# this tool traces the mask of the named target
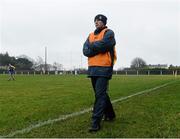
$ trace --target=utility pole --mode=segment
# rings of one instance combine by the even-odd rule
[[[82,54],[81,57],[81,67],[80,67],[82,70]]]
[[[47,71],[47,47],[45,47],[45,75]]]

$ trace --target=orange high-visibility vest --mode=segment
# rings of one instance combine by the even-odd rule
[[[113,66],[113,65],[116,61],[117,58],[115,48],[114,49],[114,61],[112,64],[112,59],[110,53],[111,52],[100,53],[92,57],[89,57],[88,60],[88,66],[103,66],[108,67]],[[96,41],[99,41],[103,39],[105,33],[108,29],[106,28],[104,29],[100,32],[100,33],[96,35],[93,33],[92,32],[89,36],[89,42],[92,43]]]

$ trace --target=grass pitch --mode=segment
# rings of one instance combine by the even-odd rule
[[[117,117],[115,121],[111,123],[106,122],[102,122],[102,130],[94,134],[88,133],[88,128],[90,125],[91,117],[91,113],[86,113],[82,115],[37,128],[34,129],[29,132],[14,135],[13,137],[180,137],[180,78],[172,76],[114,76],[110,83],[110,89],[109,94],[112,100],[131,95],[144,90],[152,88],[173,81],[174,82],[162,88],[137,96],[132,97],[124,101],[113,104]],[[34,76],[32,75],[20,75],[16,76],[16,81],[7,81],[8,77],[5,75],[0,75],[0,136],[5,136],[18,130],[23,129],[31,125],[35,125],[39,122],[57,118],[57,117],[86,109],[92,107],[94,100],[94,94],[89,79],[84,76],[70,76],[62,75],[64,76],[46,75],[45,76],[39,75]]]

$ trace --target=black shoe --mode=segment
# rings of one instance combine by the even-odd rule
[[[89,128],[89,132],[96,132],[100,130],[100,126],[98,125],[96,126],[91,126],[93,127]]]
[[[108,117],[105,117],[101,120],[106,121],[107,121],[111,122],[115,120],[115,117],[110,117],[112,118]]]

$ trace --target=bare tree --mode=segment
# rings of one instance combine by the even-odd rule
[[[44,62],[42,57],[38,56],[34,64],[34,69],[38,71],[44,71],[45,69],[44,70],[45,66],[44,68]]]
[[[59,70],[63,70],[63,65],[59,63],[55,62],[53,63],[53,67],[55,71]]]
[[[141,58],[137,57],[133,59],[131,63],[131,68],[136,69],[145,68],[146,66],[146,62]]]

